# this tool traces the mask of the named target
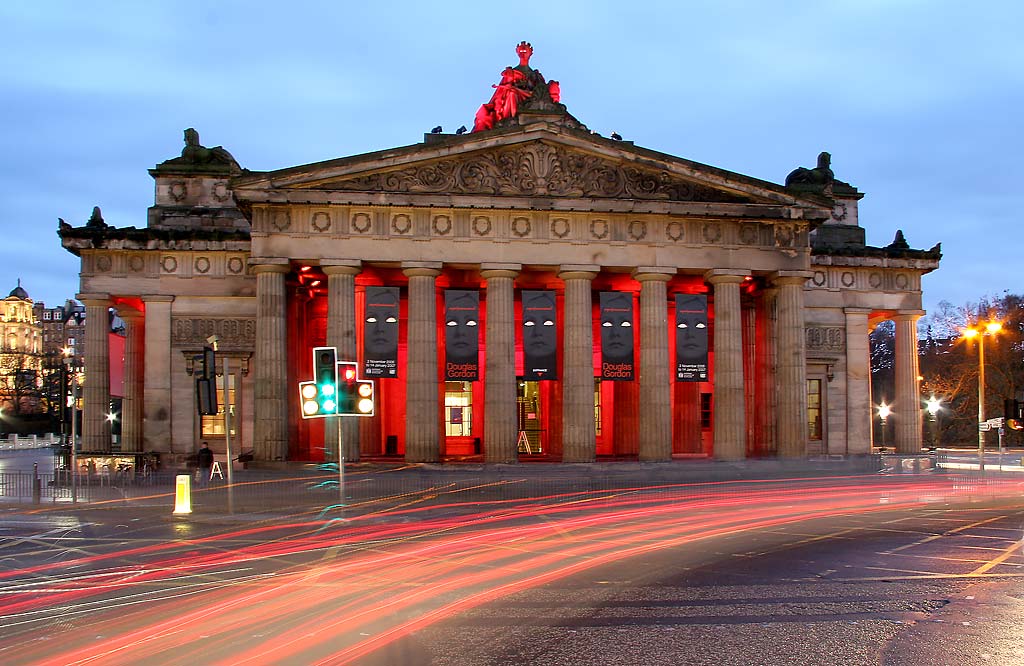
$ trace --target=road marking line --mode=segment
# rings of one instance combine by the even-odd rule
[[[1002,563],[1013,555],[1021,546],[1022,542],[1018,541],[1006,548],[1002,554],[994,558],[971,573],[974,575],[978,575],[983,574]]]
[[[941,538],[951,536],[964,530],[1000,520],[1004,519],[1008,516],[1000,515],[952,529],[940,534],[933,535],[917,541],[885,551],[878,553],[881,555],[889,555],[918,545],[922,545]]]

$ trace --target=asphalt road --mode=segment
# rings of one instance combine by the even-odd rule
[[[1024,658],[1016,639],[1024,606],[1019,595],[1024,484],[1016,477],[985,479],[949,475],[776,479],[562,491],[510,496],[510,472],[492,484],[440,485],[370,501],[339,516],[318,511],[174,518],[164,508],[126,502],[90,507],[8,508],[0,520],[0,664],[19,664],[484,664],[1020,664]]]
[[[1024,595],[1021,544],[1024,502],[1006,502],[935,506],[854,516],[837,516],[746,533],[731,534],[622,561],[512,595],[440,623],[392,645],[363,663],[456,665],[533,664],[649,665],[653,664],[905,666],[999,664],[1007,666],[1024,664]]]

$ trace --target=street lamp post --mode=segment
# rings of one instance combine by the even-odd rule
[[[878,406],[878,414],[880,418],[882,434],[882,448],[885,449],[886,443],[886,432],[887,420],[891,413],[891,407],[883,402]]]
[[[931,440],[932,446],[938,447],[938,428],[937,417],[938,413],[941,408],[941,400],[932,395],[926,402],[926,408],[930,416],[931,422]]]
[[[1000,331],[1002,326],[1000,322],[988,322],[983,324],[979,322],[976,326],[963,329],[962,333],[966,339],[978,338],[979,379],[978,390],[978,419],[979,429],[978,433],[979,443],[978,447],[979,463],[979,470],[984,470],[985,435],[985,431],[981,429],[981,424],[986,422],[985,409],[985,373],[984,350],[984,335],[994,335]]]

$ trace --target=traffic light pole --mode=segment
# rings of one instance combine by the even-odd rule
[[[224,357],[224,368],[223,372],[224,384],[224,397],[225,443],[227,463],[227,494],[228,510],[229,514],[233,514],[233,463],[231,443],[231,404],[229,401],[230,369],[229,358],[225,352]]]
[[[345,458],[342,451],[344,451],[342,437],[342,417],[338,414],[335,418],[338,437],[338,450],[339,472],[339,484],[340,506],[345,507]]]

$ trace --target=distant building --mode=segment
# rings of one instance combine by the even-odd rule
[[[226,149],[203,147],[195,130],[186,130],[182,154],[152,168],[156,197],[144,228],[109,226],[97,208],[85,226],[60,225],[63,247],[81,258],[81,300],[88,311],[86,367],[106,367],[110,353],[102,317],[113,306],[126,323],[123,450],[147,450],[182,456],[195,448],[197,436],[223,447],[226,402],[236,442],[262,460],[322,460],[342,447],[346,459],[395,454],[415,463],[480,454],[485,462],[508,463],[527,453],[569,462],[588,462],[605,455],[655,461],[696,454],[722,459],[868,453],[871,448],[870,329],[885,318],[896,322],[894,442],[903,453],[921,450],[916,323],[921,315],[921,276],[939,267],[940,249],[912,250],[900,232],[888,247],[867,247],[858,215],[859,190],[834,176],[828,152],[813,167],[796,169],[779,185],[594,134],[567,111],[558,87],[529,66],[530,47],[523,43],[518,67],[507,67],[498,86],[488,86],[472,132],[426,134],[422,143],[267,172],[244,171]],[[330,345],[376,382],[376,413],[370,418],[329,420],[302,420],[297,383],[313,378],[312,347]],[[220,414],[196,416],[196,358],[212,334],[220,338],[219,360],[229,359],[229,376],[217,376]],[[103,416],[111,388],[91,378],[86,384],[84,447],[99,448],[111,439]]]
[[[42,329],[33,312],[33,302],[18,280],[18,284],[0,304],[0,404],[4,411],[15,414],[29,414],[39,412],[43,373],[43,352]]]
[[[61,307],[47,308],[43,302],[34,304],[34,315],[42,328],[44,355],[65,355],[65,350],[80,358],[84,349],[85,319],[85,307],[73,300],[68,299]]]

